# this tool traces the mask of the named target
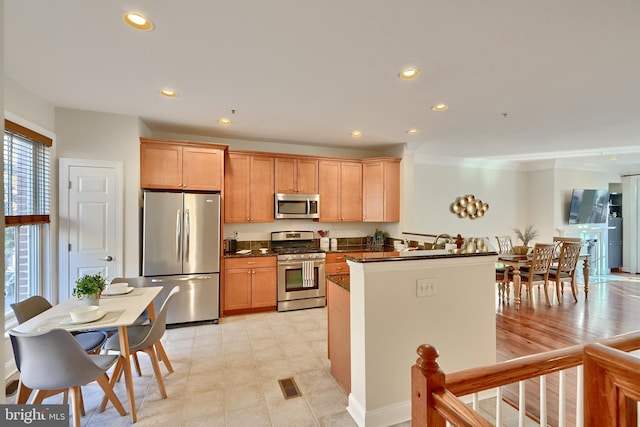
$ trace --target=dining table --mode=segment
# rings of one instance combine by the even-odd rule
[[[507,268],[512,270],[514,287],[515,291],[514,300],[517,305],[521,302],[520,294],[521,286],[521,282],[520,271],[522,267],[531,266],[532,255],[499,254],[498,259],[498,263],[502,264]],[[588,296],[589,288],[589,277],[590,271],[589,258],[590,258],[588,254],[580,254],[579,259],[583,260],[583,275],[585,298]],[[559,260],[555,259],[556,263]]]
[[[59,328],[65,329],[70,332],[86,330],[113,329],[117,328],[120,346],[120,355],[122,359],[131,418],[132,422],[137,422],[137,417],[132,372],[131,368],[129,344],[127,326],[133,325],[146,308],[150,321],[155,320],[155,314],[153,300],[161,291],[162,287],[141,287],[130,290],[120,295],[102,296],[99,301],[98,317],[96,321],[81,323],[72,321],[69,314],[72,309],[81,305],[79,299],[71,298],[66,300],[41,313],[16,327],[17,332],[30,333]]]

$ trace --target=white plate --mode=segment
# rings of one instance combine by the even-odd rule
[[[246,249],[244,250],[240,250],[236,252],[236,254],[240,254],[243,255],[251,253],[251,250],[246,250]]]
[[[70,316],[68,316],[62,319],[59,323],[61,325],[72,325],[90,323],[97,321],[101,319],[106,315],[106,311],[103,311],[99,310],[98,309],[96,318],[92,320],[86,321],[73,321]]]
[[[107,291],[109,290],[104,290],[101,295],[104,296],[114,296],[127,294],[131,292],[136,288],[133,287],[128,287],[121,291],[111,292]]]

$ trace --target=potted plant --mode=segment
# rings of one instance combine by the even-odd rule
[[[521,255],[526,255],[529,250],[529,242],[538,236],[538,231],[535,229],[533,224],[529,224],[523,231],[516,227],[512,228],[513,232],[515,233],[517,238],[522,242],[522,246],[513,246],[513,250],[514,254]]]
[[[86,274],[76,280],[74,289],[73,290],[73,296],[84,302],[87,305],[99,305],[99,298],[102,291],[106,286],[105,280],[99,272],[94,275],[90,275]]]

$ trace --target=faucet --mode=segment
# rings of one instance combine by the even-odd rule
[[[438,234],[435,239],[433,244],[433,248],[436,249],[436,245],[438,244],[438,240],[441,238],[451,239],[452,237],[451,235],[447,234]]]

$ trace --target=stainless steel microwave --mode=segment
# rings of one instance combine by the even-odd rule
[[[319,194],[291,194],[275,193],[275,219],[312,219],[319,218],[319,209],[320,199]]]

